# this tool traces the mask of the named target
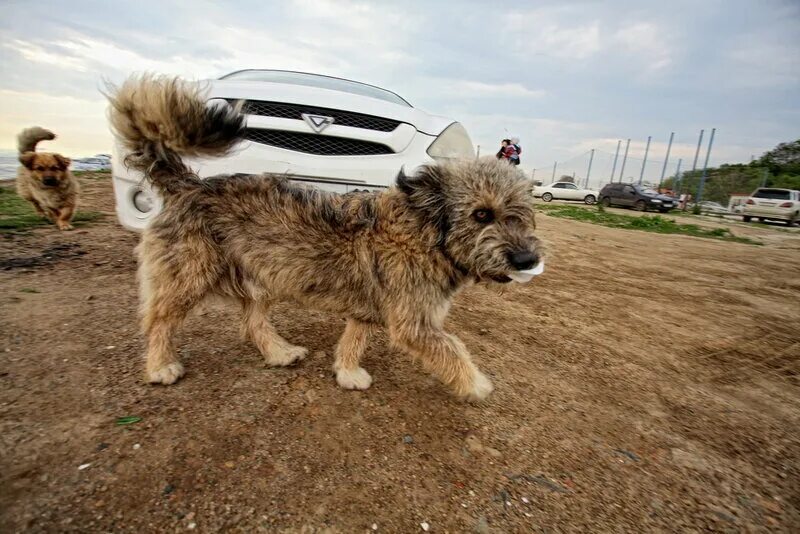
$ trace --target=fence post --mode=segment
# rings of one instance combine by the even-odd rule
[[[557,161],[555,162],[554,163],[552,176],[552,180],[554,183],[555,179],[556,169],[557,165]]]
[[[621,140],[618,140],[618,142],[616,150],[612,168],[610,182],[608,183],[613,183],[614,179],[615,170],[616,170],[617,161],[620,149],[621,144]]]
[[[712,128],[712,131],[710,137],[706,156],[698,190],[697,195],[696,204],[702,200],[702,195],[705,183],[707,171],[707,168],[712,147],[715,133],[715,128]]]
[[[630,143],[630,139],[631,138],[627,139],[623,160],[621,167],[620,178],[620,184],[622,181],[625,167],[629,148]]]
[[[640,173],[640,176],[637,184],[642,185],[643,175],[645,168],[651,140],[651,136],[648,136],[644,157]]]
[[[660,177],[658,189],[660,190],[662,186],[663,181],[665,174],[666,166],[667,166],[670,155],[671,148],[673,141],[674,136],[674,132],[671,132],[669,141],[665,160],[662,168],[662,172]]]
[[[591,151],[589,163],[587,171],[587,175],[585,183],[585,188],[588,188],[589,184],[589,180],[592,166],[594,153],[595,153],[595,149],[591,149]]]
[[[704,130],[702,128],[699,135],[699,137],[695,155],[694,160],[692,167],[692,172],[696,171],[697,162],[702,142],[704,134]]]

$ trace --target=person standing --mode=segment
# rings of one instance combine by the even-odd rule
[[[515,145],[511,141],[510,139],[504,139],[501,144],[501,148],[497,155],[498,159],[504,159],[509,163],[513,165],[519,165],[520,161],[519,154]]]
[[[510,140],[516,151],[516,160],[515,165],[519,165],[521,161],[521,156],[522,148],[518,137],[512,137]]]
[[[497,160],[498,159],[502,159],[506,158],[506,148],[509,141],[505,139],[501,141],[501,146],[499,150],[496,155]]]

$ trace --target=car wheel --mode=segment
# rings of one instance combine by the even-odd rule
[[[646,202],[642,200],[638,200],[635,205],[635,209],[638,211],[646,211],[647,207]]]
[[[743,221],[743,222],[747,222],[747,223],[751,222],[752,218],[751,216],[746,216],[746,215],[742,217]]]
[[[763,223],[765,222],[765,219],[762,217],[758,217],[757,220],[758,222]]]
[[[796,213],[792,215],[790,219],[786,221],[786,225],[789,227],[793,227],[797,222],[800,217],[800,213]]]
[[[670,211],[671,210],[663,208],[658,210],[660,211],[658,212],[662,213],[666,213]]]
[[[605,197],[601,199],[601,205],[605,208],[606,208],[610,207],[611,203],[610,199],[609,197]]]
[[[591,205],[596,203],[596,198],[595,196],[590,194],[591,195],[587,195],[584,199],[585,204]]]
[[[552,201],[553,197],[551,193],[544,193],[541,198],[542,198],[543,201],[548,202]]]

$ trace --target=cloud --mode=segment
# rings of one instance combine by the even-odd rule
[[[559,7],[555,8],[542,8],[521,13],[506,14],[504,24],[507,29],[516,35],[515,48],[517,54],[523,56],[540,55],[561,59],[585,60],[601,50],[600,25],[598,21],[592,21],[581,23],[574,20],[578,13],[570,8]]]
[[[80,58],[70,54],[60,53],[49,50],[37,43],[24,41],[20,39],[15,39],[4,44],[3,46],[18,53],[27,61],[46,65],[60,69],[72,69],[85,72],[86,68],[85,62]],[[59,43],[53,43],[57,48]]]
[[[613,36],[613,41],[620,51],[627,56],[636,60],[639,66],[643,67],[643,74],[647,75],[656,73],[665,69],[672,63],[672,51],[669,44],[671,40],[666,30],[651,22],[644,22],[640,21],[627,24],[616,31]]]
[[[731,78],[730,82],[739,86],[755,88],[795,86],[800,82],[800,55],[797,48],[782,42],[769,42],[775,39],[767,36],[761,37],[744,36],[741,43],[737,44],[730,52],[728,56],[733,64],[733,70],[743,74]]]
[[[546,92],[540,89],[532,90],[519,83],[508,83],[492,84],[475,81],[461,81],[455,83],[456,88],[463,90],[469,93],[480,95],[485,95],[495,97],[525,97],[538,98],[544,96]]]

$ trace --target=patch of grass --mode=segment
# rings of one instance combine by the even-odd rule
[[[30,293],[35,294],[40,293],[40,291],[34,288],[31,288],[26,287],[22,288],[18,291],[25,293]]]
[[[615,228],[631,229],[664,234],[678,234],[757,245],[762,245],[757,241],[746,237],[734,236],[728,228],[704,228],[697,225],[678,223],[674,220],[660,215],[648,216],[628,216],[595,209],[563,205],[541,205],[536,207],[552,216],[577,220]]]
[[[0,187],[0,233],[22,231],[36,227],[52,225],[50,221],[38,215],[30,203],[19,197],[11,187]],[[72,221],[73,225],[78,226],[101,218],[103,214],[96,212],[82,212],[78,211]]]

